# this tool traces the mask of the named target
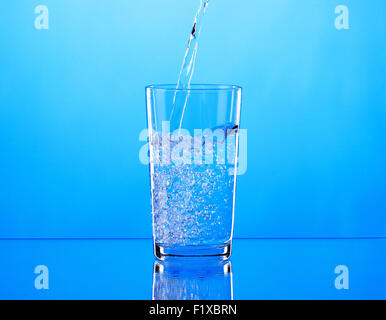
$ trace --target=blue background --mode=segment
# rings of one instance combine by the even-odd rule
[[[151,237],[150,197],[148,168],[139,162],[138,153],[143,143],[138,140],[140,131],[146,127],[144,88],[147,84],[176,82],[198,1],[190,0],[93,1],[13,0],[2,3],[0,18],[0,237]],[[386,3],[382,1],[338,0],[245,0],[241,1],[211,0],[201,39],[194,83],[233,83],[243,86],[242,128],[248,128],[248,172],[238,179],[235,233],[238,237],[386,237],[386,94],[385,90],[386,56]],[[350,11],[350,30],[337,30],[334,25],[336,5],[346,4]],[[47,5],[50,11],[50,30],[36,30],[34,8],[40,4]]]

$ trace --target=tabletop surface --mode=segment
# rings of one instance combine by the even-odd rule
[[[207,260],[183,260],[158,262],[153,256],[151,239],[77,239],[49,240],[0,240],[0,299],[237,299],[386,299],[386,239],[234,239],[232,258],[227,262]]]

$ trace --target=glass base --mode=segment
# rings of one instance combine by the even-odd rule
[[[225,260],[229,258],[231,254],[231,243],[221,245],[200,245],[194,246],[172,247],[168,247],[157,244],[154,245],[154,253],[157,258],[161,260],[164,260],[169,257],[171,258],[174,257],[176,258],[181,257],[193,257],[216,257]]]

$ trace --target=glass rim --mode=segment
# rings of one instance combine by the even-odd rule
[[[190,88],[176,88],[178,84],[158,84],[154,85],[149,85],[144,88],[147,89],[159,90],[168,91],[230,91],[241,90],[242,88],[243,87],[237,85],[217,84],[192,84],[191,83]]]

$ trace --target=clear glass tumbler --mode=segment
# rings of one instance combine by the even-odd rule
[[[146,87],[146,97],[149,143],[152,214],[154,247],[155,256],[160,259],[170,256],[185,257],[220,256],[225,259],[230,257],[233,231],[239,127],[241,100],[241,88],[233,85],[191,85],[190,89],[176,89],[176,85],[155,85]]]

